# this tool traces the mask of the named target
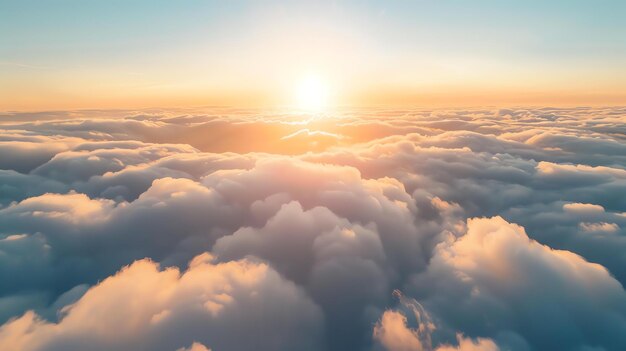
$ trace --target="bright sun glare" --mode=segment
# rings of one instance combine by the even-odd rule
[[[300,109],[312,112],[320,112],[326,109],[328,105],[329,90],[327,84],[317,76],[311,75],[303,79],[299,84],[297,88],[296,95],[297,105]]]

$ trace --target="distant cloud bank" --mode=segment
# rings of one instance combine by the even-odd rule
[[[90,111],[0,115],[0,350],[391,350],[622,350],[626,343],[626,108],[530,109],[408,110],[353,110],[322,118],[225,109],[206,112],[162,111]]]

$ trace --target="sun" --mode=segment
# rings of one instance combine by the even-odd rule
[[[319,77],[315,75],[309,75],[302,79],[296,89],[296,104],[299,109],[310,112],[322,112],[328,107],[329,89],[328,84]]]

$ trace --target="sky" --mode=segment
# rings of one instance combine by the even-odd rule
[[[287,106],[293,103],[294,92],[305,77],[313,75],[324,82],[331,106],[530,105],[617,105],[626,103],[626,22],[622,19],[626,9],[624,1],[292,1],[90,1],[15,1],[0,0],[0,55],[0,109],[33,111],[50,109],[200,106]]]

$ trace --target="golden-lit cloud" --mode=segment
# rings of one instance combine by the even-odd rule
[[[209,110],[63,111],[52,113],[8,113],[0,116],[0,156],[0,213],[0,344],[2,349],[47,350],[83,349],[210,350],[226,349],[397,350],[514,350],[598,347],[617,349],[626,342],[626,263],[624,256],[626,162],[621,120],[626,112],[623,108],[445,109],[355,109],[321,116],[310,113],[218,108]]]

